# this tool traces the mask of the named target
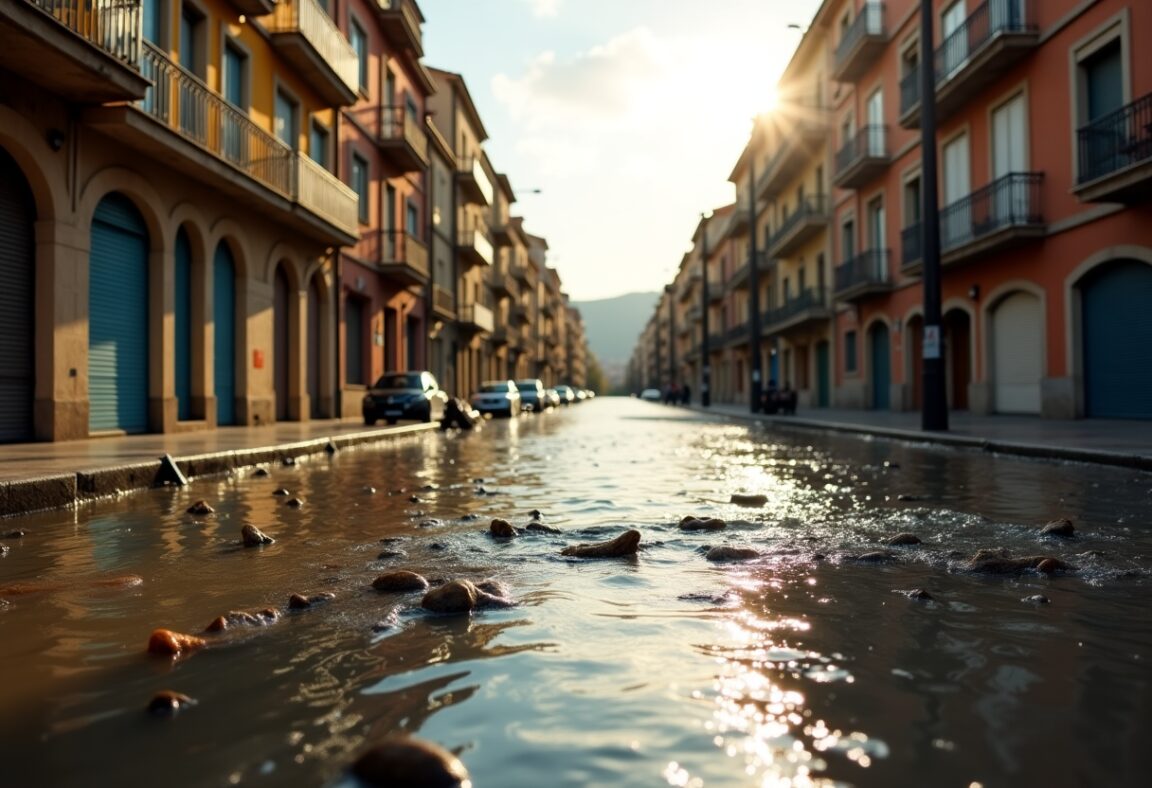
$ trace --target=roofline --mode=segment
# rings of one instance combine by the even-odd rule
[[[448,83],[455,83],[458,87],[457,91],[463,102],[465,111],[476,130],[479,142],[484,142],[489,138],[478,111],[473,101],[463,76],[461,74],[429,66],[428,70],[435,78],[440,79]]]

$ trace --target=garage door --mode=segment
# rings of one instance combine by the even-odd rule
[[[1086,416],[1094,417],[1152,419],[1152,308],[1152,266],[1138,261],[1124,260],[1097,269],[1082,286],[1083,350]]]
[[[34,258],[35,252],[33,226],[35,215],[33,196],[20,169],[7,153],[0,149],[0,443],[32,439],[32,405],[34,393]]]
[[[288,398],[290,387],[289,367],[290,361],[289,344],[289,295],[290,285],[281,263],[276,270],[274,282],[274,357],[273,361],[276,403],[276,421],[283,421],[288,419]]]
[[[235,332],[236,321],[235,266],[233,257],[227,244],[221,242],[217,248],[214,259],[213,272],[214,360],[214,387],[217,404],[217,425],[231,425],[236,423],[235,394],[236,341]]]
[[[1040,385],[1043,372],[1043,322],[1039,297],[1029,293],[1017,292],[1003,300],[993,314],[992,327],[993,353],[993,372],[995,411],[1003,413],[1039,414],[1041,405]]]
[[[111,194],[101,201],[92,220],[89,287],[89,431],[118,430],[143,433],[148,427],[148,235],[142,218],[130,200],[120,194]]]

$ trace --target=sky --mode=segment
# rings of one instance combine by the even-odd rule
[[[496,171],[507,174],[519,199],[512,212],[525,217],[525,229],[548,240],[550,265],[559,270],[564,290],[576,301],[603,299],[630,292],[658,290],[673,278],[701,214],[733,201],[734,189],[727,179],[748,139],[755,115],[770,106],[773,88],[819,4],[817,0],[418,0],[427,22],[424,27],[425,63],[462,74],[490,137],[484,145]]]

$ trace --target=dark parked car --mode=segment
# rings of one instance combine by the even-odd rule
[[[573,404],[576,400],[576,393],[572,388],[566,385],[559,385],[552,388],[551,391],[555,392],[561,405],[568,405]]]
[[[539,412],[552,404],[549,399],[542,381],[536,377],[532,379],[523,379],[515,381],[516,386],[520,393],[523,409]]]
[[[365,424],[371,426],[380,418],[393,425],[399,420],[415,420],[427,423],[443,419],[448,396],[439,386],[434,376],[429,371],[408,371],[404,372],[389,372],[380,377],[364,397],[362,409]]]

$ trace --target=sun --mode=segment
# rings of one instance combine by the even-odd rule
[[[779,97],[775,85],[769,85],[762,93],[760,97],[760,114],[772,114],[779,108]]]

